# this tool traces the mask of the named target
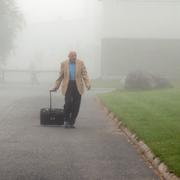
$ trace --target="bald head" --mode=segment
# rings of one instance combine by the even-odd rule
[[[77,53],[74,51],[70,51],[68,56],[70,61],[75,61],[77,57]]]

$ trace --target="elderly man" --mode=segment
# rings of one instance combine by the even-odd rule
[[[89,91],[91,87],[90,82],[86,68],[82,60],[77,59],[77,55],[75,51],[71,51],[68,56],[69,58],[63,62],[61,63],[60,74],[58,79],[56,80],[54,88],[49,91],[57,91],[62,83],[62,94],[65,95],[64,115],[64,124],[65,128],[75,128],[75,126],[74,125],[79,111],[81,100],[81,96],[84,92],[84,84]]]

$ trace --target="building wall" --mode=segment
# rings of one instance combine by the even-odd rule
[[[143,70],[171,78],[179,77],[180,73],[180,39],[118,39],[116,38],[112,39],[108,38],[102,40],[102,77],[114,77],[127,75],[130,72],[136,70]]]
[[[180,75],[180,55],[179,51],[180,47],[180,2],[175,0],[137,0],[103,0],[103,32],[101,56],[101,74],[105,77],[112,77],[122,76],[133,70],[141,69],[171,77],[176,77]]]

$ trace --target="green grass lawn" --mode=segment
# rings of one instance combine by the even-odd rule
[[[105,103],[122,121],[131,131],[136,133],[138,137],[144,141],[160,159],[168,165],[169,169],[177,175],[180,176],[180,87],[169,89],[163,90],[141,91],[127,92],[129,91],[116,91],[111,93],[98,95]]]

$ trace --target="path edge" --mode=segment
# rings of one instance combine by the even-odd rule
[[[165,180],[180,180],[180,178],[175,175],[175,174],[170,172],[167,165],[158,158],[160,157],[155,156],[155,155],[149,147],[145,144],[143,140],[139,139],[139,138],[136,134],[131,132],[123,123],[117,116],[115,113],[110,110],[107,106],[100,98],[96,96],[95,99],[95,101],[99,104],[101,108],[105,113],[107,115],[108,119],[114,121],[115,124],[117,128],[121,130],[122,132],[128,139],[138,150],[146,161],[151,165],[154,170],[158,173],[159,177],[164,179]]]

